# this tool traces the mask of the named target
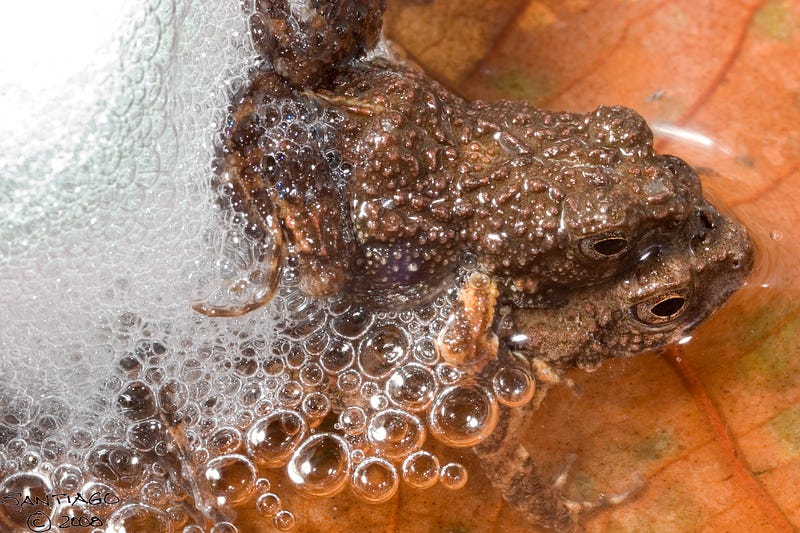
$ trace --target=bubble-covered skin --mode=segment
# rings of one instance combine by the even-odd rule
[[[653,153],[651,132],[640,116],[628,109],[601,107],[591,114],[547,113],[522,102],[467,103],[410,68],[378,61],[343,67],[331,83],[298,94],[272,72],[260,73],[234,108],[226,128],[220,166],[221,181],[230,189],[231,204],[270,224],[264,231],[292,244],[307,294],[326,295],[344,292],[376,306],[411,305],[434,295],[453,274],[463,253],[474,253],[482,271],[499,277],[501,288],[526,306],[553,288],[598,283],[634,263],[647,248],[676,239],[703,199],[698,178],[680,159]],[[283,133],[296,118],[285,117],[289,102],[306,116],[319,117],[317,132],[302,132],[304,145]],[[339,135],[324,133],[333,128]]]
[[[357,0],[340,2],[328,0],[312,0],[308,2],[293,2],[289,0],[242,0],[243,9],[249,16],[248,21],[254,47],[270,64],[272,69],[284,79],[300,87],[319,84],[319,80],[324,79],[338,66],[348,62],[375,46],[380,35],[385,0]]]

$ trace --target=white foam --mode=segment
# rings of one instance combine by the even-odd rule
[[[123,312],[171,322],[192,320],[190,286],[186,279],[203,255],[203,237],[217,229],[209,181],[215,136],[234,88],[241,84],[252,58],[243,14],[236,2],[145,0],[135,3],[98,2],[67,9],[38,1],[35,17],[19,6],[3,17],[4,50],[0,84],[2,122],[0,156],[0,382],[20,382],[34,397],[54,388],[67,395],[89,383],[126,348],[117,345],[107,325]],[[78,367],[88,383],[71,383],[68,377]],[[31,20],[36,20],[35,39],[30,42]]]

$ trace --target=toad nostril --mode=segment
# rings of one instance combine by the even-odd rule
[[[709,242],[709,232],[702,232],[692,237],[690,245],[691,244],[692,249],[696,249],[705,244]]]
[[[650,312],[655,316],[664,319],[669,319],[682,311],[686,301],[685,297],[675,296],[671,296],[660,301],[651,307]]]
[[[703,228],[709,231],[715,229],[716,226],[714,222],[713,217],[707,210],[702,210],[698,212],[698,217],[701,223]]]
[[[703,245],[709,245],[712,239],[712,234],[717,228],[714,213],[707,209],[701,209],[697,211],[697,219],[699,223],[695,234],[691,240],[691,246],[696,249]]]

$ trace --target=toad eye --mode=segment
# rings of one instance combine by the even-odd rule
[[[582,239],[579,243],[580,250],[583,254],[591,259],[604,259],[617,257],[627,251],[629,242],[627,238],[623,235],[614,233],[615,234],[604,234],[587,237]]]
[[[657,326],[666,324],[673,321],[682,316],[688,307],[688,301],[685,295],[677,293],[669,293],[657,296],[633,306],[632,311],[636,319],[645,324]]]

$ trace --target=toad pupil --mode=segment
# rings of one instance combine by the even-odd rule
[[[254,467],[286,466],[291,480],[308,495],[332,495],[349,484],[365,501],[382,502],[394,496],[400,478],[420,488],[439,475],[444,485],[458,489],[467,479],[462,465],[440,465],[437,458],[422,448],[427,433],[448,446],[473,448],[494,486],[533,523],[559,530],[575,528],[581,515],[603,503],[570,501],[557,484],[545,484],[518,439],[520,422],[568,367],[594,368],[606,358],[632,355],[677,341],[714,311],[745,281],[754,259],[746,231],[703,198],[698,175],[679,158],[653,152],[651,131],[638,114],[623,107],[601,107],[588,114],[542,111],[520,101],[471,102],[454,95],[416,69],[379,52],[364,58],[379,40],[384,0],[315,1],[245,0],[254,45],[263,60],[244,90],[234,98],[221,138],[215,178],[224,212],[242,216],[248,237],[262,245],[252,257],[251,274],[193,307],[211,318],[240,316],[272,302],[289,315],[299,309],[293,302],[317,302],[312,321],[277,324],[303,348],[289,346],[269,363],[285,381],[275,393],[277,407],[252,423],[245,439],[246,456],[217,454],[220,472],[208,479],[255,477]],[[206,489],[221,502],[247,498],[240,487],[213,482]]]

